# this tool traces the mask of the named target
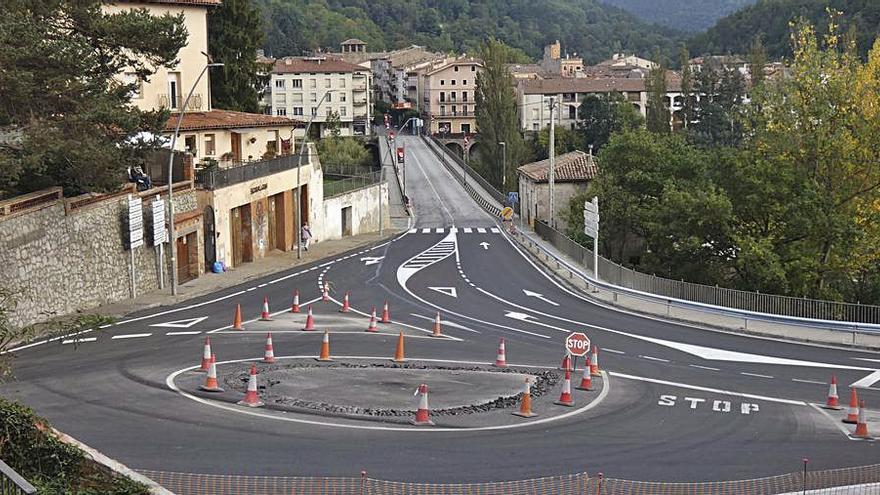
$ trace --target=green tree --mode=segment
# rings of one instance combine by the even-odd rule
[[[583,143],[580,135],[576,130],[572,130],[564,127],[556,127],[554,133],[554,144],[555,152],[557,156],[565,153],[583,148]],[[538,132],[530,142],[531,146],[531,160],[536,161],[545,159],[549,157],[549,126]]]
[[[681,90],[683,101],[681,113],[682,128],[686,131],[694,118],[696,99],[694,95],[694,83],[693,72],[690,66],[690,55],[686,47],[682,46],[679,54],[681,69]]]
[[[63,186],[66,194],[116,190],[125,179],[125,170],[130,165],[139,163],[158,143],[131,140],[140,131],[157,132],[164,128],[168,115],[163,112],[143,112],[129,105],[133,91],[137,89],[136,79],[145,80],[154,72],[153,66],[174,65],[179,50],[187,41],[182,16],[152,17],[144,8],[111,13],[102,12],[102,1],[57,0],[50,2],[9,0],[0,3],[0,95],[0,127],[4,136],[14,139],[0,139],[0,198],[57,185]],[[130,80],[122,81],[119,77],[125,72],[132,74]]]
[[[502,42],[490,38],[482,47],[480,51],[483,68],[477,75],[475,97],[476,113],[476,124],[480,137],[481,153],[476,167],[484,177],[497,188],[501,189],[502,184],[504,152],[501,142],[506,143],[507,178],[507,188],[514,191],[516,187],[516,168],[523,163],[525,156],[525,146],[518,126],[516,94],[513,89],[513,80],[505,65],[505,57],[507,50]]]
[[[332,110],[327,116],[324,126],[325,129],[329,130],[331,138],[339,138],[341,134],[341,118],[338,112]]]
[[[695,108],[695,121],[689,128],[688,134],[693,142],[706,147],[717,146],[738,146],[743,136],[743,115],[744,110],[743,99],[746,89],[745,81],[741,73],[735,69],[727,69],[711,59],[701,69],[696,80],[696,91],[701,97]]]
[[[596,152],[607,143],[613,133],[625,130],[633,130],[644,126],[644,119],[641,115],[620,93],[614,92],[597,95],[586,95],[578,109],[578,131],[581,135],[581,141],[585,147],[592,145]]]
[[[254,113],[259,112],[259,93],[268,81],[269,68],[256,60],[256,50],[264,45],[265,39],[260,9],[250,0],[224,0],[220,6],[211,10],[208,17],[208,45],[212,52],[213,61],[225,64],[222,68],[211,73],[211,91],[212,107]]]
[[[668,133],[671,129],[670,123],[671,119],[669,107],[667,100],[667,83],[666,76],[667,70],[664,63],[662,62],[650,70],[646,80],[647,100],[646,125],[648,130],[655,133]]]
[[[358,167],[368,167],[371,163],[371,157],[361,141],[353,137],[338,137],[336,138],[325,138],[320,140],[317,145],[320,159],[323,167],[329,170],[335,169],[352,169]]]
[[[758,86],[764,82],[764,67],[767,62],[767,55],[760,36],[755,36],[750,47],[748,61],[749,67],[750,81],[752,86]]]

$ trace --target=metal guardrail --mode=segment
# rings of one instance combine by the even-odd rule
[[[468,176],[475,181],[500,204],[505,205],[507,200],[506,195],[499,191],[477,172],[471,167],[466,162],[450,151],[436,138],[431,135],[430,140],[444,152],[444,155],[450,158],[467,173]]]
[[[651,294],[659,297],[677,299],[727,309],[746,311],[768,315],[826,321],[871,324],[880,324],[880,306],[869,305],[794,297],[745,291],[668,279],[635,271],[599,256],[598,261],[599,281],[615,286]],[[535,231],[539,236],[576,261],[591,275],[593,270],[593,254],[591,250],[579,244],[561,232],[540,221],[535,221]]]
[[[494,205],[488,200],[470,184],[474,182],[481,183],[477,180],[467,181],[468,171],[469,167],[461,169],[466,172],[459,172],[450,161],[458,158],[444,147],[432,139],[425,138],[427,147],[432,151],[443,164],[462,185],[465,190],[481,207],[494,217],[500,217],[500,209]],[[461,160],[456,160],[456,164],[462,164]],[[493,193],[489,192],[490,196],[495,197]],[[493,187],[486,182],[486,186]],[[477,173],[471,169],[472,173]],[[484,182],[486,181],[478,176]],[[499,203],[503,205],[504,201]],[[495,193],[499,193],[495,189]]]
[[[196,171],[196,178],[195,182],[206,189],[217,189],[296,168],[298,161],[298,154],[291,154],[278,157],[268,160],[243,163],[229,168],[213,168]],[[304,154],[302,158],[302,164],[307,166],[310,162],[309,154]]]
[[[324,198],[333,197],[357,189],[377,184],[381,181],[381,171],[376,171],[364,176],[354,177],[350,177],[345,179],[332,181],[328,182],[325,175],[325,181],[323,185]]]
[[[634,481],[593,476],[583,473],[513,481],[451,484],[395,482],[370,478],[364,471],[360,477],[271,477],[196,474],[150,471],[139,471],[179,495],[228,495],[246,493],[259,493],[263,495],[276,495],[295,493],[299,495],[550,495],[753,495],[790,495],[806,493],[812,495],[859,495],[880,492],[880,464],[866,466],[819,471],[799,472],[747,480],[685,483]]]
[[[0,495],[28,495],[37,493],[37,489],[4,462],[0,459]]]

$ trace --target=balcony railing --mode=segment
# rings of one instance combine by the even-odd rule
[[[158,107],[173,110],[180,110],[184,100],[184,96],[180,94],[175,95],[175,98],[171,98],[168,94],[159,94],[157,98],[157,103]],[[185,111],[201,111],[203,108],[203,100],[201,94],[194,93],[191,97],[186,107]]]
[[[233,167],[223,168],[210,168],[196,171],[196,183],[205,189],[214,190],[247,181],[264,177],[288,170],[297,168],[298,154],[292,154],[278,157],[270,160],[235,163]],[[308,165],[310,161],[309,156],[306,152],[302,158],[302,165]]]

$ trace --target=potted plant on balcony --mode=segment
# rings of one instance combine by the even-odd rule
[[[230,150],[229,152],[223,153],[220,157],[220,162],[223,163],[223,162],[227,163],[232,161],[234,157],[234,155]]]

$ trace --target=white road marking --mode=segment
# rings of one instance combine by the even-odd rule
[[[411,325],[397,321],[393,321],[394,325],[402,326],[408,328],[421,332],[429,334],[433,334],[433,330],[424,329]],[[462,341],[462,339],[448,335],[444,335],[441,337],[432,337],[438,339],[444,339],[456,341]],[[370,314],[359,310],[353,307],[350,307],[350,311],[354,313],[359,314],[365,317],[371,316]],[[330,296],[329,300],[335,304],[341,307],[342,306],[341,302]]]
[[[469,227],[465,227],[463,230],[465,231],[463,232],[469,234],[473,232],[473,229]]]
[[[256,290],[256,287],[253,287],[246,289],[245,292],[248,292]]]
[[[704,366],[700,365],[690,364],[689,367],[691,367],[705,370],[716,371],[721,371],[720,369],[711,367]]]
[[[608,372],[611,376],[657,384],[675,387],[727,395],[761,400],[792,405],[807,406],[806,402],[788,399],[779,398],[750,394],[743,393],[732,391],[692,385],[681,383],[644,377],[640,377],[617,372]]]
[[[186,319],[178,320],[160,323],[150,325],[148,326],[155,327],[182,328],[189,328],[209,318],[205,316],[201,317]]]
[[[486,233],[486,229],[481,227],[482,228],[477,228],[477,232],[480,233]]]
[[[444,232],[444,228],[436,228],[435,231],[438,234],[443,234]]]
[[[441,320],[441,324],[444,326],[447,326],[455,328],[474,333],[481,334],[481,332],[476,330],[465,327],[456,323],[445,320]],[[423,315],[416,314],[414,313],[410,313],[411,316],[422,319],[434,322],[436,318]]]
[[[861,358],[852,358],[852,359],[870,362],[875,362],[880,363],[880,359]]]
[[[168,332],[164,335],[169,336],[192,335],[196,335],[201,333],[201,331],[175,331],[171,332]]]
[[[559,304],[547,298],[539,293],[523,289],[523,293],[528,297],[533,297],[540,300],[545,302],[553,306],[559,306]]]
[[[826,385],[826,383],[824,382],[813,380],[809,380],[794,378],[792,378],[792,381],[802,383],[815,384],[822,385]]]
[[[95,337],[88,337],[86,338],[70,339],[62,340],[62,344],[66,345],[67,344],[80,343],[93,342],[94,342],[98,339]]]
[[[323,296],[319,296],[315,298],[301,303],[301,306],[306,306],[312,304],[321,300]],[[232,324],[226,326],[206,332],[207,334],[211,334],[219,332],[223,330],[232,329]],[[274,316],[280,314],[289,312],[290,308],[270,313],[270,316]],[[246,324],[255,322],[259,320],[259,318],[254,318],[242,322],[243,327]]]
[[[669,360],[650,356],[642,355],[637,356],[639,357],[648,360],[662,362],[667,363],[671,362]]]
[[[488,250],[490,245],[490,243],[486,242],[482,242],[479,244],[484,250]]]
[[[498,228],[494,227],[493,226],[490,230],[491,232],[496,234],[500,233],[500,230]]]
[[[431,229],[429,228],[423,228],[421,232],[424,234],[430,233],[431,231]]]
[[[850,437],[850,433],[840,420],[832,417],[829,413],[818,406],[814,404],[810,403],[809,406],[824,416],[831,421],[831,422],[843,435],[852,440],[852,437]]]
[[[152,335],[152,333],[140,333],[136,334],[129,334],[115,335],[111,337],[111,340],[121,339],[140,338],[148,337]]]
[[[627,354],[623,351],[618,350],[614,349],[606,348],[601,348],[602,353],[603,352],[607,352],[616,354],[620,354],[622,355]]]
[[[873,386],[876,382],[880,381],[880,370],[877,370],[861,379],[849,385],[854,388],[867,388]]]
[[[747,372],[740,372],[740,374],[746,376],[762,378],[769,379],[773,379],[774,377],[772,376],[760,374],[751,373]]]
[[[261,288],[265,287],[269,284],[266,283],[264,283],[259,285],[256,287]]]
[[[418,229],[409,229],[407,233],[412,234],[413,234],[417,233]]]
[[[427,287],[430,289],[451,297],[457,298],[457,291],[455,287]]]
[[[373,265],[378,263],[386,257],[384,256],[377,256],[375,257],[363,257],[359,260],[365,262],[365,266]]]

